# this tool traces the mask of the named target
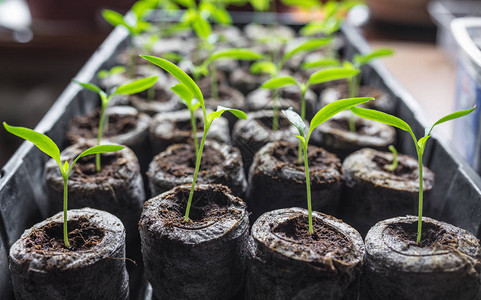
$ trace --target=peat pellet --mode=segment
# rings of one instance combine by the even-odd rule
[[[263,74],[252,74],[249,67],[246,66],[233,70],[229,77],[229,81],[230,85],[240,91],[243,95],[247,95],[251,92],[259,88],[263,82],[267,80],[270,76]]]
[[[142,251],[148,279],[153,288],[154,295],[159,299],[229,299],[236,295],[243,286],[245,255],[245,250],[248,234],[248,219],[245,205],[240,198],[233,196],[227,187],[220,185],[209,185],[201,184],[196,186],[188,223],[184,221],[184,214],[191,185],[180,186],[149,200],[145,203],[139,225],[142,244]]]
[[[462,229],[449,224],[429,218],[423,217],[423,231],[420,244],[416,242],[418,217],[411,216],[388,219],[380,222],[370,229],[366,237],[366,264],[364,275],[362,293],[363,299],[380,300],[450,300],[454,299],[465,300],[480,299],[481,248],[478,239],[472,234]]]
[[[34,300],[41,299],[80,299],[129,299],[129,293],[128,276],[125,265],[125,230],[120,220],[116,217],[106,212],[88,208],[68,211],[68,223],[69,238],[72,248],[68,249],[64,246],[63,235],[63,212],[37,224],[23,233],[20,239],[13,244],[10,250],[10,267],[11,279],[16,299]]]
[[[275,209],[307,206],[304,160],[298,163],[298,143],[289,143],[285,141],[276,141],[267,144],[260,149],[255,156],[254,161],[250,169],[246,201],[250,215],[251,221],[255,221],[261,214]],[[309,145],[308,150],[309,169],[313,210],[319,211],[330,214],[337,215],[340,197],[344,178],[340,160],[334,155],[319,147]]]
[[[149,138],[152,145],[153,153],[157,154],[165,150],[169,146],[174,144],[189,143],[193,143],[193,137],[191,120],[189,110],[184,109],[178,111],[158,114],[153,117],[149,130]],[[227,144],[231,144],[228,121],[224,117],[220,117],[213,122],[205,138],[215,140],[221,143]],[[203,134],[203,116],[201,111],[197,110],[195,114],[196,120],[197,137],[200,142]]]
[[[349,125],[350,119],[353,115],[350,111],[344,111],[333,116],[328,120],[316,128],[313,132],[311,140],[313,144],[320,146],[337,155],[343,160],[350,154],[365,147],[373,148],[378,150],[387,151],[389,146],[395,143],[396,136],[396,132],[393,127],[386,125],[382,123],[354,116],[355,124],[355,131],[350,131]]]
[[[260,111],[247,113],[247,120],[239,120],[234,127],[232,134],[232,144],[241,151],[245,171],[248,171],[253,161],[254,155],[261,147],[270,142],[277,140],[285,140],[293,143],[297,143],[298,139],[292,135],[299,134],[293,125],[288,121],[280,111],[278,112],[279,116],[279,126],[278,130],[272,130],[272,123],[274,112],[267,110]]]
[[[346,177],[346,183],[341,202],[341,218],[360,232],[362,236],[379,221],[401,215],[415,214],[418,209],[419,181],[418,168],[418,160],[409,156],[398,153],[398,167],[393,172],[387,169],[392,163],[394,155],[390,152],[384,152],[368,148],[364,148],[353,153],[346,158],[343,163],[343,170]],[[424,205],[425,211],[430,209],[429,195],[434,185],[434,174],[427,167],[423,167],[423,177]]]
[[[308,234],[308,211],[301,208],[277,209],[263,214],[253,225],[249,241],[247,254],[246,299],[255,299],[357,299],[360,277],[363,264],[364,246],[362,239],[357,231],[345,223],[333,217],[313,211],[313,235]]]
[[[203,151],[201,163],[197,179],[197,183],[212,183],[223,184],[229,187],[236,196],[244,196],[247,186],[244,169],[243,168],[241,155],[238,149],[229,145],[221,144],[211,140],[207,140]],[[164,151],[155,156],[149,167],[148,176],[150,190],[152,195],[159,195],[179,185],[191,183],[193,178],[196,160],[196,155],[193,143],[188,144],[175,144],[169,147]]]

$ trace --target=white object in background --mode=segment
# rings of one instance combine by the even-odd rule
[[[12,31],[12,35],[14,39],[18,42],[24,43],[28,42],[33,38],[33,34],[29,27],[31,23],[31,17],[29,9],[26,3],[22,0],[5,0],[0,2],[0,26],[8,29]]]

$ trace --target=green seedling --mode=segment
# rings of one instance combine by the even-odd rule
[[[103,79],[111,77],[114,75],[123,73],[127,70],[126,69],[124,66],[118,65],[120,66],[115,66],[113,67],[109,70],[104,70],[106,69],[101,70],[97,73],[97,77],[100,79]]]
[[[385,168],[389,171],[393,172],[397,169],[398,165],[398,153],[396,149],[393,145],[391,145],[387,148],[392,152],[393,156],[393,161],[391,165],[386,165]]]
[[[418,221],[417,242],[421,242],[423,204],[423,170],[422,157],[424,153],[427,140],[431,135],[431,133],[435,126],[454,119],[462,117],[474,111],[476,107],[470,108],[472,109],[458,111],[443,117],[436,121],[432,126],[425,129],[424,136],[418,140],[410,126],[404,121],[394,116],[374,110],[356,107],[351,108],[351,110],[354,114],[360,117],[380,122],[408,132],[412,137],[416,150],[418,158],[419,197],[418,216]]]
[[[101,111],[97,139],[97,145],[100,145],[101,140],[104,126],[105,122],[105,113],[107,106],[109,102],[114,96],[121,95],[129,95],[138,93],[143,91],[153,86],[158,80],[158,76],[153,76],[133,81],[117,87],[110,94],[104,91],[96,85],[91,83],[85,83],[74,80],[72,81],[88,90],[95,92],[100,96],[101,102]],[[96,171],[99,172],[101,167],[100,154],[96,154]]]
[[[336,101],[325,106],[320,110],[316,114],[311,121],[310,126],[306,134],[306,125],[303,120],[292,108],[282,111],[288,120],[296,127],[299,132],[296,136],[301,142],[303,151],[306,182],[308,214],[309,228],[309,234],[313,234],[312,217],[311,195],[308,162],[307,149],[310,137],[314,129],[329,119],[336,114],[342,111],[374,99],[375,98],[350,98]]]
[[[22,127],[11,126],[3,122],[5,129],[9,132],[19,137],[31,142],[43,152],[55,160],[59,167],[63,179],[64,187],[64,201],[63,205],[64,215],[64,219],[63,234],[65,247],[70,248],[70,244],[68,240],[67,217],[68,189],[68,179],[76,162],[81,158],[88,155],[119,151],[125,147],[117,145],[101,145],[92,147],[84,151],[73,160],[70,164],[66,160],[63,164],[60,157],[60,151],[57,145],[47,136],[30,129]]]
[[[288,86],[295,85],[300,89],[301,93],[301,119],[306,121],[306,106],[305,95],[307,91],[312,84],[318,84],[330,81],[335,80],[346,78],[350,78],[358,74],[360,72],[358,70],[347,68],[330,68],[328,69],[320,70],[312,74],[309,78],[306,83],[301,83],[291,76],[281,76],[272,78],[268,80],[261,85],[261,88],[268,89],[277,89]],[[302,161],[301,142],[299,145],[298,158],[300,164]]]
[[[179,83],[170,89],[177,94],[180,98],[182,103],[187,107],[190,113],[191,124],[192,128],[193,136],[195,151],[196,155],[197,155],[199,148],[197,136],[197,131],[195,111],[201,106],[200,102],[196,99],[194,99],[194,95],[192,93],[184,84]]]
[[[298,54],[304,53],[316,50],[329,44],[333,41],[329,38],[319,38],[305,41],[293,49],[287,52],[282,56],[278,62],[264,60],[256,62],[252,65],[250,69],[251,73],[256,74],[260,74],[262,73],[270,75],[271,79],[277,80],[278,76],[280,72],[283,68],[286,62],[293,57]],[[278,89],[274,87],[273,92],[273,117],[272,130],[275,131],[278,129],[278,107],[277,103],[278,97]]]
[[[178,67],[167,60],[153,56],[148,56],[140,55],[145,59],[166,71],[176,78],[197,100],[199,102],[202,109],[204,122],[204,129],[200,145],[196,157],[196,163],[194,172],[192,185],[190,191],[185,214],[184,219],[185,223],[189,221],[189,214],[195,186],[200,165],[205,141],[207,133],[214,120],[220,117],[224,112],[228,111],[238,118],[245,119],[247,118],[246,114],[240,110],[227,108],[226,107],[218,106],[217,111],[207,114],[203,95],[200,89],[193,79]]]

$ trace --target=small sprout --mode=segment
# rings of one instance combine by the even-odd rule
[[[306,83],[299,82],[291,76],[285,76],[275,77],[268,80],[261,85],[261,88],[270,89],[280,89],[278,88],[294,85],[300,89],[301,93],[301,119],[304,120],[306,119],[306,106],[305,95],[307,91],[312,84],[318,84],[330,81],[335,80],[346,78],[350,78],[355,75],[359,73],[359,71],[354,69],[348,68],[330,68],[317,71],[310,76]],[[301,143],[299,144],[298,159],[299,163],[303,162],[302,161]],[[276,108],[273,109],[276,111]]]
[[[391,145],[387,148],[392,152],[393,156],[393,161],[391,165],[385,165],[385,169],[389,171],[393,172],[397,169],[398,163],[398,153],[396,149],[393,145]]]
[[[3,123],[5,129],[9,132],[19,137],[31,142],[46,154],[56,161],[59,167],[63,179],[64,187],[64,201],[63,205],[64,209],[64,225],[63,227],[64,243],[67,248],[71,247],[68,240],[67,219],[68,186],[68,179],[75,164],[79,159],[88,155],[119,151],[125,147],[118,145],[101,145],[92,147],[84,151],[74,159],[72,163],[70,164],[66,161],[62,164],[60,156],[60,151],[57,145],[47,136],[27,128],[21,127],[11,126],[4,122]]]
[[[85,83],[74,80],[72,81],[88,90],[95,92],[100,96],[101,102],[101,112],[100,116],[98,132],[97,141],[97,145],[100,145],[101,140],[102,136],[103,128],[105,121],[105,113],[107,106],[109,102],[114,96],[119,95],[129,95],[138,93],[147,89],[153,86],[158,80],[158,76],[153,76],[130,82],[115,88],[113,93],[109,94],[96,85],[91,83]],[[100,154],[96,154],[96,171],[99,172],[101,167],[100,162]]]
[[[115,66],[113,67],[109,70],[104,70],[106,69],[101,70],[97,73],[97,77],[100,79],[108,78],[116,74],[118,74],[122,73],[126,71],[126,68],[123,66],[118,65],[120,66]]]
[[[190,113],[191,124],[192,128],[195,151],[197,155],[199,147],[197,136],[197,130],[195,112],[201,105],[197,99],[194,99],[194,96],[186,86],[181,83],[179,83],[170,89],[177,94],[180,98],[182,103],[187,107]]]
[[[444,117],[435,122],[431,127],[425,129],[424,136],[418,140],[410,126],[404,121],[394,116],[374,110],[356,107],[352,107],[351,111],[358,116],[364,118],[380,122],[400,129],[408,132],[412,137],[416,150],[418,158],[419,197],[418,222],[417,243],[421,241],[422,222],[423,202],[423,168],[422,159],[427,141],[431,134],[431,132],[435,126],[448,121],[465,116],[475,110],[476,106],[470,109],[455,112]]]
[[[245,119],[247,118],[246,114],[239,110],[218,106],[217,111],[207,114],[203,95],[200,89],[193,79],[178,67],[167,60],[153,56],[147,56],[141,55],[141,57],[156,65],[172,75],[182,84],[182,87],[177,89],[187,100],[191,97],[186,91],[190,92],[192,96],[196,98],[202,109],[204,122],[204,129],[200,145],[196,155],[196,161],[192,185],[190,191],[184,218],[185,223],[189,221],[189,215],[195,186],[199,170],[205,141],[207,133],[215,119],[219,118],[224,112],[228,111],[238,118]],[[196,105],[195,103],[190,105]]]
[[[298,129],[299,133],[300,134],[295,136],[301,141],[302,148],[303,148],[307,195],[307,202],[309,217],[309,234],[313,234],[311,197],[307,150],[310,137],[314,129],[329,119],[336,114],[342,111],[350,108],[356,105],[369,101],[374,100],[374,98],[350,98],[336,101],[325,106],[320,110],[316,114],[311,121],[311,123],[306,136],[305,132],[306,126],[302,118],[295,112],[291,108],[287,110],[282,110],[287,119]]]

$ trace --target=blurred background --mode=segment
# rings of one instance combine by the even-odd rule
[[[32,128],[36,125],[58,96],[112,29],[103,19],[100,13],[102,9],[108,8],[124,13],[128,10],[134,1],[128,0],[0,0],[0,121]],[[449,32],[449,22],[455,17],[467,15],[481,15],[481,1],[399,0],[366,0],[366,6],[355,8],[351,13],[349,22],[359,27],[373,48],[385,46],[395,49],[395,55],[381,60],[395,77],[414,97],[425,111],[428,121],[432,121],[452,111],[455,105],[456,44]],[[0,130],[0,167],[3,166],[22,141],[6,133],[2,126]],[[438,129],[448,138],[451,137],[452,126],[444,125]],[[278,4],[277,11],[286,11],[286,7]]]

